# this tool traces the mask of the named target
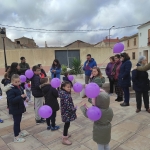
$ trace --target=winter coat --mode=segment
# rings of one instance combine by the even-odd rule
[[[95,83],[100,87],[102,87],[103,83],[105,83],[105,78],[103,76],[102,78],[98,77],[93,77],[91,80],[91,82]]]
[[[69,78],[64,76],[63,79],[63,81],[67,81],[70,82],[71,86],[73,87],[73,86],[72,82],[68,79]]]
[[[45,99],[45,105],[47,105],[51,107],[53,111],[58,111],[59,110],[59,106],[57,98],[58,98],[58,91],[49,84],[43,84],[42,86],[41,84],[41,88]]]
[[[148,73],[146,71],[142,71],[134,70],[132,72],[132,79],[133,85],[133,89],[138,92],[149,91],[149,84]],[[137,64],[137,66],[142,66],[139,64]]]
[[[107,78],[111,78],[111,75],[112,69],[114,65],[114,63],[109,62],[107,65],[106,70],[105,68],[106,75],[109,77]]]
[[[34,75],[31,79],[31,87],[32,95],[37,98],[39,97],[43,97],[43,94],[41,89],[40,88],[40,76],[35,74]]]
[[[94,122],[93,127],[93,140],[98,144],[100,144],[105,145],[109,143],[111,139],[111,123],[113,116],[113,112],[111,108],[109,107],[110,103],[110,99],[109,95],[105,92],[101,92],[96,98],[95,102],[95,106],[96,106],[101,110],[102,114],[101,118],[98,120]],[[80,108],[83,113],[85,117],[87,117],[86,112],[87,114],[87,108],[86,110],[85,106],[81,106]]]
[[[97,66],[97,63],[96,62],[92,57],[90,61],[85,61],[83,68],[84,72],[85,70],[85,75],[87,76],[91,76],[92,69],[91,71],[90,68],[92,68],[96,66]]]
[[[22,98],[21,95],[25,93],[24,92],[22,88],[20,87],[22,86],[16,87],[18,86],[14,86],[10,84],[4,87],[6,88],[4,90],[6,91],[8,102],[9,100],[9,114],[16,115],[18,115],[24,113],[26,110],[24,104],[24,100],[27,98]]]
[[[26,70],[30,69],[30,67],[28,63],[21,63],[19,64],[20,68],[20,71],[22,75],[24,75],[26,71]]]
[[[55,75],[57,79],[58,77],[60,80],[61,68],[54,67],[56,68],[51,67],[50,71],[51,73],[51,77],[52,79],[55,78]],[[56,70],[56,72],[51,72],[54,70]]]
[[[120,72],[118,78],[118,86],[121,87],[131,87],[131,78],[130,73],[132,65],[130,60],[125,60],[127,61],[123,61],[121,67],[120,68]]]
[[[72,101],[71,93],[69,93],[63,90],[60,90],[59,93],[60,102],[61,106],[61,114],[62,122],[70,122],[76,119],[77,118],[76,113],[76,108],[74,106],[73,99]]]

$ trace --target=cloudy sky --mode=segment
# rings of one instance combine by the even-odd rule
[[[109,29],[111,26],[120,27],[145,23],[145,22],[150,21],[150,0],[4,0],[0,0],[0,6],[1,4],[0,13],[0,24],[5,25],[21,27],[30,28],[40,29],[55,30],[88,30]],[[25,30],[18,28],[5,27],[7,28],[7,36],[12,40],[24,36],[34,39],[38,46],[44,46],[45,41],[47,41],[48,46],[63,46],[72,42],[76,40],[80,40],[94,44],[100,41],[108,35],[108,31],[101,31],[82,32],[70,32],[72,33],[64,32],[50,32],[42,30],[41,31],[31,30]],[[111,37],[114,38],[118,37],[129,36],[138,32],[137,27],[128,28],[116,29],[111,30]]]

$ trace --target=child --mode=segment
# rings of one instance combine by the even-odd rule
[[[55,122],[56,118],[56,113],[59,109],[59,105],[57,100],[58,96],[58,91],[50,85],[48,78],[43,78],[39,81],[41,81],[41,86],[40,86],[42,90],[43,94],[45,98],[45,105],[47,105],[51,107],[53,111],[52,115],[48,118],[46,119],[47,125],[47,127],[48,125],[47,130],[50,130],[51,128],[52,131],[57,130],[61,127],[57,126],[56,126]],[[50,122],[51,120],[51,124],[50,126]]]
[[[72,143],[67,139],[71,136],[69,135],[68,134],[68,130],[70,126],[70,122],[76,119],[76,108],[74,106],[73,101],[71,95],[71,86],[70,82],[64,82],[63,84],[62,82],[61,89],[59,92],[60,101],[61,107],[61,112],[62,122],[64,122],[65,123],[63,133],[63,137],[62,144],[67,145],[71,145]]]
[[[40,88],[40,76],[39,76],[41,72],[41,69],[37,66],[33,66],[32,70],[34,73],[34,75],[31,80],[31,86],[32,94],[34,97],[35,111],[35,115],[36,123],[37,125],[41,123],[42,123],[46,122],[39,116],[38,111],[41,106],[43,106],[43,94],[41,89]]]
[[[72,88],[73,86],[72,82],[68,79],[68,77],[69,73],[67,72],[65,73],[64,74],[63,81],[65,82],[66,81],[70,82]]]
[[[102,115],[100,119],[94,122],[93,127],[93,139],[98,145],[98,150],[110,150],[109,145],[109,143],[111,139],[111,123],[113,116],[113,112],[111,108],[109,106],[110,102],[110,98],[108,94],[105,91],[101,90],[101,93],[94,99],[92,99],[92,104],[101,109],[102,113]],[[83,113],[85,117],[87,117],[86,113],[88,108],[87,108],[86,105],[82,106],[80,108]]]
[[[26,99],[26,95],[25,95],[23,90],[20,85],[20,80],[19,75],[15,74],[14,74],[11,79],[11,83],[8,87],[7,85],[6,93],[9,101],[9,113],[13,115],[14,125],[14,142],[20,143],[21,142],[25,142],[25,139],[22,137],[25,137],[27,134],[22,133],[20,129],[20,125],[22,116],[22,113],[26,112],[25,111],[24,100]]]
[[[92,74],[90,78],[90,82],[96,83],[99,87],[103,87],[102,86],[105,82],[105,78],[103,77],[101,72],[100,69],[101,68],[95,67],[92,69]],[[89,97],[88,101],[91,103],[91,99]]]
[[[25,86],[26,93],[28,100],[28,102],[31,102],[31,87],[30,80],[27,80]]]

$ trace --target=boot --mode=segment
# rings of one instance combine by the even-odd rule
[[[123,97],[118,97],[118,100],[116,101],[120,102],[123,101]]]
[[[67,145],[71,145],[72,143],[68,140],[68,136],[63,136],[62,140],[62,144]]]

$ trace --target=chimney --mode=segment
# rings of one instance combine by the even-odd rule
[[[45,48],[47,48],[47,42],[45,40]]]

